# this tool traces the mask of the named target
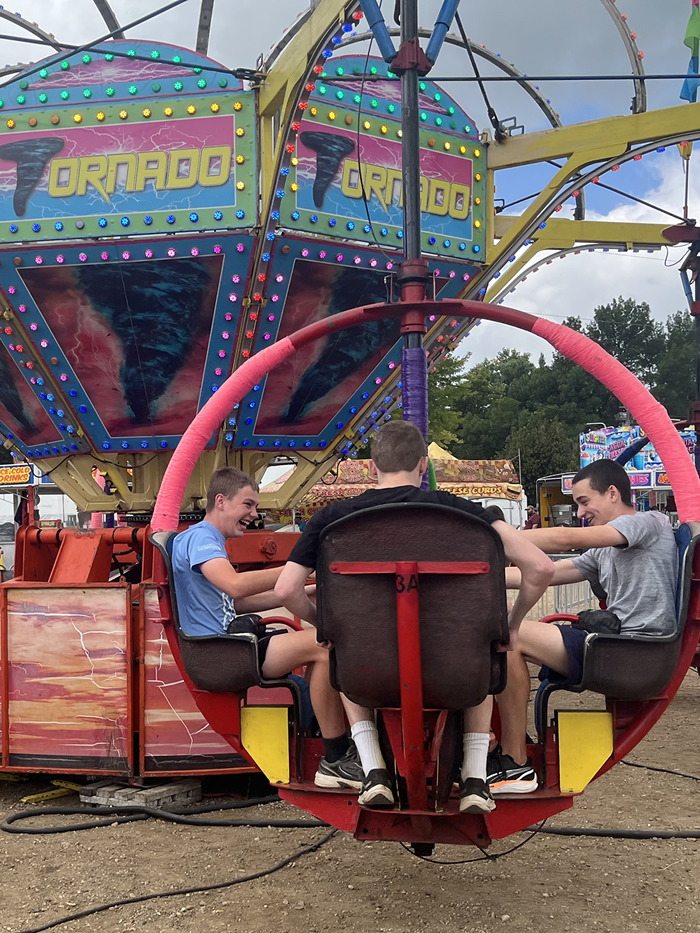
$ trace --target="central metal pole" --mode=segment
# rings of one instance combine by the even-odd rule
[[[401,74],[402,132],[402,156],[404,219],[404,258],[408,260],[419,259],[421,255],[420,172],[419,95],[419,79],[417,70],[414,66]],[[417,39],[418,35],[418,0],[405,0],[401,5],[401,44]]]
[[[402,332],[404,336],[404,345],[402,353],[402,376],[403,418],[417,425],[427,440],[428,436],[428,402],[427,369],[423,341],[425,330],[425,313],[414,305],[425,300],[428,275],[427,263],[421,256],[420,128],[419,115],[419,81],[418,0],[401,0],[401,46],[396,61],[401,78],[402,128],[402,163],[404,222],[404,259],[399,268],[399,280],[402,302],[410,302],[415,306],[402,315]]]

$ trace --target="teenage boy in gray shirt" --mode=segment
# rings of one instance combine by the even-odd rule
[[[589,464],[574,476],[572,494],[578,508],[578,517],[585,520],[587,527],[534,529],[527,532],[530,540],[547,553],[587,548],[581,556],[556,562],[551,585],[587,580],[605,591],[609,621],[619,620],[621,632],[661,635],[673,632],[676,622],[675,602],[678,567],[678,558],[674,535],[668,518],[659,512],[636,512],[632,502],[629,476],[619,463],[604,459]],[[488,780],[492,795],[533,792],[537,787],[536,775],[527,757],[526,742],[527,710],[530,692],[530,676],[525,659],[545,665],[549,677],[563,683],[577,684],[581,681],[583,656],[587,632],[570,626],[523,621],[516,647],[508,656],[508,677],[506,689],[498,697],[502,728],[502,742],[489,757]],[[519,588],[520,573],[515,567],[506,570],[507,588]]]

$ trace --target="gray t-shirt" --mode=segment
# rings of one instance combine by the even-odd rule
[[[675,601],[678,571],[678,554],[674,536],[668,517],[654,510],[621,516],[608,523],[626,537],[628,546],[593,548],[572,559],[574,566],[592,584],[599,583],[607,595],[607,608],[621,620],[623,633],[667,634],[674,631],[676,623]]]

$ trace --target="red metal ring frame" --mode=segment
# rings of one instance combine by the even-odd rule
[[[239,401],[271,370],[304,345],[334,332],[369,321],[390,317],[402,317],[409,311],[465,318],[479,318],[507,324],[543,337],[561,353],[576,362],[614,392],[650,436],[669,474],[681,521],[700,521],[700,479],[681,439],[667,413],[637,378],[592,340],[565,326],[513,309],[467,300],[446,300],[374,305],[349,310],[314,323],[262,350],[235,371],[196,416],[175,451],[163,479],[152,521],[153,531],[177,531],[181,503],[189,477],[207,442]],[[661,696],[636,704],[623,704],[622,717],[617,723],[613,754],[598,772],[597,778],[628,754],[657,722],[677,691],[694,656],[700,632],[700,593],[692,593],[678,665],[669,685]],[[561,809],[553,806],[553,799],[515,801],[491,815],[489,825],[492,838],[508,835]],[[318,793],[312,793],[314,805],[311,812],[332,821],[351,832],[355,832],[357,817],[346,811],[339,824],[337,807],[317,801]],[[281,796],[302,808],[309,793],[305,788],[280,788]]]
[[[222,385],[195,417],[179,443],[167,468],[159,491],[152,522],[153,531],[177,531],[180,508],[186,486],[195,464],[206,444],[244,395],[270,371],[301,347],[331,333],[369,321],[405,316],[406,312],[417,311],[424,315],[432,313],[464,318],[479,318],[506,324],[540,335],[563,354],[579,364],[615,393],[636,418],[652,440],[670,476],[681,521],[700,520],[700,480],[680,438],[665,410],[634,375],[593,341],[563,325],[513,309],[469,300],[446,300],[371,305],[353,309],[324,318],[265,348],[242,364]]]

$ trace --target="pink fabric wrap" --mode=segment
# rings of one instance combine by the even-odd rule
[[[151,525],[153,531],[177,531],[181,504],[188,481],[196,462],[209,439],[231,412],[234,406],[265,374],[278,365],[296,350],[288,337],[284,339],[262,350],[245,362],[223,383],[199,412],[184,434],[175,451],[166,471],[159,491]]]
[[[645,430],[657,450],[671,481],[679,515],[681,522],[700,520],[700,479],[683,441],[673,425],[666,410],[632,373],[591,339],[563,325],[539,318],[533,328],[533,333],[544,338],[562,354],[583,368],[611,390]]]

